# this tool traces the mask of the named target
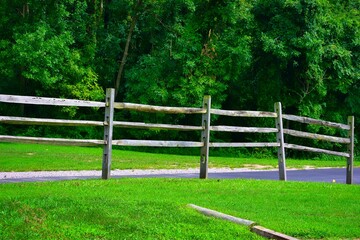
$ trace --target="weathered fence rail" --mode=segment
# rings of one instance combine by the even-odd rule
[[[150,112],[154,113],[158,112],[170,114],[199,114],[206,113],[206,110],[199,108],[195,108],[175,107],[170,107],[156,106],[140,104],[128,103],[115,103],[114,106],[115,109],[133,110],[138,111],[146,112]]]
[[[330,127],[346,130],[350,130],[351,126],[349,125],[339,123],[335,123],[327,121],[320,120],[311,118],[298,116],[285,114],[283,115],[283,119],[294,121],[302,123],[312,124]]]
[[[105,122],[97,121],[73,120],[55,119],[34,118],[16,117],[4,116],[0,116],[0,122],[1,122],[9,124],[15,124],[24,125],[22,124],[31,125],[38,125],[57,126],[103,126]]]
[[[205,95],[202,108],[168,107],[129,103],[119,103],[114,101],[114,89],[107,89],[105,102],[87,101],[68,99],[49,98],[7,95],[0,94],[0,102],[9,103],[60,106],[93,107],[105,109],[104,121],[52,119],[5,116],[0,116],[0,123],[8,124],[62,126],[95,126],[104,128],[104,136],[103,140],[93,139],[71,139],[31,137],[0,135],[0,141],[9,142],[39,143],[86,146],[103,145],[102,179],[110,179],[112,145],[121,146],[179,147],[200,147],[200,178],[208,178],[209,147],[274,147],[278,149],[279,180],[286,180],[286,165],[285,150],[290,149],[320,153],[344,157],[347,159],[346,166],[346,183],[351,184],[353,180],[354,134],[354,116],[349,116],[347,124],[337,123],[310,118],[286,114],[282,114],[281,103],[275,103],[274,112],[254,111],[242,111],[211,109],[211,97]],[[199,126],[164,124],[159,124],[136,122],[114,121],[114,110],[125,110],[155,113],[178,114],[202,114],[202,121]],[[154,129],[185,131],[201,131],[201,141],[176,141],[117,139],[113,139],[114,128]],[[210,131],[242,133],[276,133],[276,139],[272,142],[210,142]],[[234,117],[274,118],[274,127],[211,126],[211,115],[216,115]],[[283,119],[302,123],[319,125],[348,131],[348,138],[318,134],[283,128]],[[347,145],[347,152],[340,152],[331,150],[298,145],[285,142],[284,135],[325,141]]]
[[[45,105],[58,106],[67,106],[88,107],[105,107],[105,103],[103,102],[87,101],[82,100],[62,99],[55,98],[35,97],[26,96],[6,95],[2,95],[1,93],[1,102],[13,103],[26,104]]]
[[[103,140],[77,139],[73,139],[53,138],[48,138],[32,137],[16,136],[0,135],[0,141],[5,142],[9,142],[30,143],[43,143],[57,145],[66,145],[87,146],[91,146],[102,145],[106,144]]]

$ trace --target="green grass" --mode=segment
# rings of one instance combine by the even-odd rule
[[[360,235],[360,207],[359,202],[360,190],[359,186],[338,184],[243,180],[209,180],[187,179],[113,179],[108,181],[100,180],[47,182],[32,183],[0,184],[0,239],[254,239],[258,238],[245,227],[204,216],[185,206],[191,203],[243,218],[255,221],[265,227],[302,239],[357,239]]]
[[[90,147],[59,146],[32,144],[0,143],[0,171],[29,171],[52,170],[100,170],[102,165],[102,148]],[[154,169],[199,168],[199,156],[173,155],[120,150],[113,150],[112,163],[112,169]],[[240,168],[245,167],[250,168],[259,167],[258,164],[263,168],[268,169],[277,167],[277,158],[236,157],[220,157],[210,156],[209,163],[210,168],[224,167],[235,168]],[[302,168],[306,166],[317,167],[345,167],[345,158],[339,158],[334,160],[305,160],[287,159],[287,168]],[[360,166],[360,162],[355,160],[355,166]]]

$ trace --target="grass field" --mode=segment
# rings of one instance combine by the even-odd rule
[[[5,184],[0,184],[0,239],[261,239],[245,227],[203,216],[185,205],[190,203],[254,221],[265,227],[302,239],[360,239],[360,186],[339,184],[248,180],[236,180],[162,179],[112,179],[107,181],[97,180]],[[69,147],[31,144],[0,143],[0,171],[61,170],[78,170],[101,169],[102,148]],[[113,150],[113,169],[187,168],[198,167],[198,156],[189,156]],[[277,159],[257,158],[210,157],[210,167],[228,167],[235,168],[259,165],[266,168],[274,168],[277,164]],[[301,168],[305,166],[324,167],[345,165],[345,159],[323,160],[297,160],[289,159],[286,166]]]
[[[100,170],[102,165],[102,148],[90,147],[56,146],[48,145],[28,144],[0,143],[0,171],[29,171],[52,170]],[[195,168],[199,168],[199,156],[174,155],[168,154],[159,154],[131,151],[117,150],[113,150],[112,169],[156,169]],[[259,167],[268,169],[277,167],[277,158],[239,157],[220,157],[210,156],[209,163],[210,168],[222,167],[237,168],[243,168],[241,167],[252,168]],[[307,166],[316,167],[345,167],[346,161],[344,158],[334,158],[330,160],[318,159],[320,160],[305,160],[287,159],[287,168],[303,168]],[[355,161],[355,166],[360,166],[360,161]]]
[[[220,220],[206,217],[185,206],[191,203],[254,221],[265,227],[302,239],[355,239],[360,237],[360,207],[359,202],[360,190],[359,186],[325,183],[309,183],[245,180],[209,180],[187,179],[113,179],[108,181],[98,180],[5,184],[0,184],[0,239],[261,239],[250,232],[247,228]]]

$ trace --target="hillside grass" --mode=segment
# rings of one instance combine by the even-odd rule
[[[0,239],[260,239],[245,227],[201,215],[186,205],[190,203],[254,221],[263,226],[301,239],[357,239],[360,235],[360,207],[359,202],[360,190],[359,186],[339,184],[249,180],[150,179],[126,179],[86,180],[7,184],[0,184]]]
[[[102,148],[98,147],[55,146],[53,145],[31,144],[5,143],[0,143],[0,171],[30,171],[53,170],[100,170],[102,165]],[[174,169],[199,168],[199,156],[178,155],[141,152],[114,149],[112,155],[112,169]],[[209,168],[220,168],[224,167],[233,168],[256,168],[269,169],[277,167],[277,160],[275,157],[271,158],[265,157],[229,157],[209,156]],[[324,167],[345,167],[346,162],[345,158],[332,158],[328,159],[307,160],[291,159],[287,159],[287,168],[298,168],[313,167],[317,168]],[[355,160],[355,166],[360,166],[360,162]]]

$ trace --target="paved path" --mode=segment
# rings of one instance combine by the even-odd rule
[[[101,178],[101,171],[52,171],[48,172],[0,172],[0,183],[28,182],[47,181],[82,179]],[[334,179],[337,183],[345,183],[346,179],[346,173],[345,168],[330,168],[326,169],[294,170],[287,170],[287,177],[288,181],[329,182],[333,182]],[[147,177],[151,178],[155,177],[160,178],[199,178],[199,169],[187,169],[185,170],[112,170],[112,178],[122,178],[126,177],[139,178]],[[278,180],[278,170],[266,170],[234,169],[209,169],[209,179],[234,179],[236,178]],[[354,168],[354,184],[360,184],[360,168]]]

